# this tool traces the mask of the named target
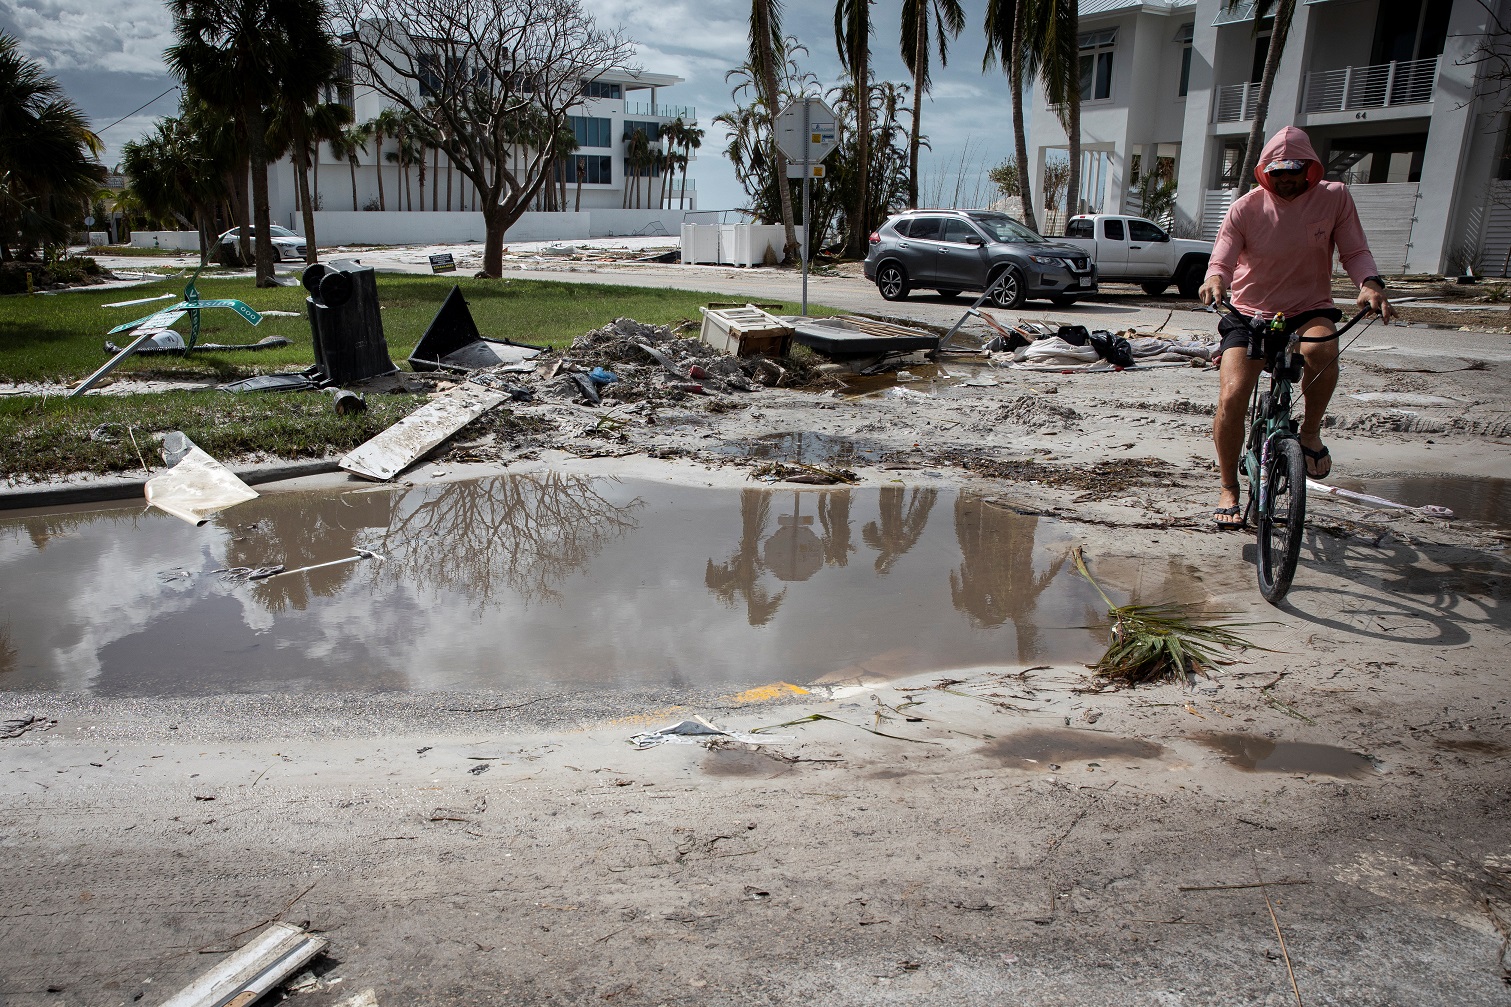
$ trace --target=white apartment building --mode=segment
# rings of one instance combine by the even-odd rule
[[[556,170],[566,189],[539,193],[528,212],[508,232],[505,240],[569,239],[641,233],[677,234],[684,213],[697,209],[695,180],[679,171],[663,180],[660,163],[633,174],[627,148],[636,130],[644,132],[654,149],[662,150],[661,129],[676,119],[695,124],[696,108],[662,103],[664,91],[684,81],[681,77],[640,71],[615,71],[583,83],[583,99],[568,118],[579,147]],[[481,241],[485,232],[475,188],[441,151],[431,148],[424,152],[424,165],[397,163],[398,137],[384,136],[381,150],[371,137],[354,166],[325,143],[320,144],[310,179],[319,244]],[[303,233],[303,224],[295,172],[290,158],[269,166],[272,221]],[[374,119],[388,106],[383,96],[371,88],[335,88],[329,98],[351,107],[357,126]]]
[[[1298,0],[1265,122],[1266,137],[1288,124],[1306,130],[1330,178],[1349,183],[1379,266],[1385,273],[1457,273],[1468,263],[1481,272],[1503,275],[1511,237],[1511,161],[1503,96],[1485,95],[1473,57],[1495,22],[1480,0]],[[1177,181],[1175,227],[1213,237],[1236,189],[1269,39],[1267,23],[1256,36],[1250,1],[1230,11],[1227,0],[1081,0],[1080,8],[1083,174],[1079,211],[1136,211],[1138,175],[1154,169]],[[1036,205],[1043,205],[1044,165],[1068,149],[1062,124],[1037,90],[1030,130]],[[1487,0],[1504,21],[1511,12],[1511,0]]]

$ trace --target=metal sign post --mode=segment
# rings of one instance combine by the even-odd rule
[[[776,125],[777,145],[789,161],[785,178],[791,178],[795,171],[801,171],[803,236],[800,243],[801,263],[801,313],[806,316],[811,233],[810,208],[811,181],[815,175],[822,177],[822,159],[837,146],[835,114],[819,97],[803,96],[788,103],[778,115]]]
[[[811,178],[811,142],[803,146],[802,214],[803,232],[801,243],[801,305],[800,314],[806,318],[808,307],[809,237],[811,229],[809,225]],[[806,95],[803,101],[803,133],[811,138],[811,104]]]

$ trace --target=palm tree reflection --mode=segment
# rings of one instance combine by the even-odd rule
[[[573,573],[584,568],[609,542],[638,527],[633,514],[645,505],[639,498],[622,504],[607,499],[597,488],[599,480],[581,475],[548,472],[423,486],[398,499],[395,516],[375,550],[387,558],[375,568],[384,576],[435,592],[459,590],[485,608],[500,589],[509,589],[527,602],[555,602],[561,598],[560,585]]]
[[[955,531],[963,558],[959,570],[950,572],[952,603],[978,627],[994,627],[1011,620],[1015,627],[1019,659],[1026,662],[1038,655],[1038,627],[1033,617],[1040,596],[1059,573],[1065,562],[1063,554],[1041,575],[1034,572],[1035,541],[1038,519],[988,505],[978,496],[961,494],[955,502]]]
[[[847,566],[849,553],[856,549],[851,543],[850,522],[849,516],[853,493],[847,489],[820,493],[818,505],[818,516],[823,532],[824,564],[842,567]]]
[[[771,496],[767,491],[749,489],[741,491],[740,499],[741,533],[738,545],[733,555],[725,564],[717,564],[708,559],[705,575],[705,584],[719,601],[729,607],[734,608],[738,599],[744,601],[750,626],[765,626],[776,614],[786,593],[785,589],[773,595],[759,582],[764,569],[759,551],[769,517]]]
[[[0,675],[13,671],[17,667],[18,653],[12,641],[10,625],[0,626]]]
[[[866,544],[878,552],[875,567],[877,574],[887,574],[897,560],[917,544],[938,494],[936,489],[908,489],[893,486],[881,488],[878,506],[879,521],[867,523],[862,530],[862,537]]]

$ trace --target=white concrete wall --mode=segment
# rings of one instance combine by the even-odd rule
[[[427,244],[481,242],[485,240],[486,232],[482,213],[454,211],[425,212],[315,211],[316,243],[321,247],[355,244]],[[561,239],[584,239],[590,236],[589,213],[539,213],[527,212],[505,233],[505,241],[535,241]],[[295,229],[302,232],[302,216],[295,216]]]
[[[595,237],[625,236],[640,234],[678,236],[687,210],[654,210],[594,209],[586,214],[591,218],[590,236]]]
[[[320,247],[356,244],[426,244],[482,242],[486,236],[482,213],[453,211],[399,212],[331,210],[315,212],[316,241]],[[568,240],[640,234],[677,236],[686,212],[678,210],[645,210],[597,209],[558,213],[526,212],[505,233],[505,242]],[[303,215],[294,215],[293,228],[303,234]]]
[[[137,230],[132,232],[129,243],[130,247],[145,248],[163,248],[179,250],[198,251],[200,247],[199,233],[195,231],[147,231]]]

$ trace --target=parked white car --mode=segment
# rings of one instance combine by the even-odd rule
[[[270,225],[269,232],[274,252],[274,261],[303,261],[306,256],[307,248],[304,237],[289,229],[276,225]],[[237,254],[235,250],[242,230],[238,227],[224,232],[217,240],[218,245],[227,246],[223,251],[223,257],[231,261],[235,261]],[[254,256],[257,238],[255,226],[248,228]]]
[[[1157,296],[1173,283],[1182,297],[1195,298],[1204,278],[1214,243],[1206,241],[1174,238],[1156,224],[1144,218],[1122,215],[1096,214],[1073,216],[1067,224],[1064,242],[1087,250],[1095,259],[1099,280],[1138,284],[1149,296]]]

